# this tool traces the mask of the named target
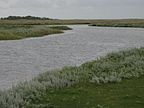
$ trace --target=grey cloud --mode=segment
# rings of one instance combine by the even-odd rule
[[[0,0],[0,7],[3,8],[9,8],[10,6],[15,4],[18,0]]]
[[[10,7],[16,8],[14,7],[23,8],[27,7],[36,8],[51,8],[64,7],[68,5],[70,4],[68,3],[73,3],[68,1],[70,0],[66,1],[68,0],[34,0],[36,1],[32,0],[31,1],[29,0],[20,0],[13,5]]]
[[[0,10],[1,16],[16,15],[32,15],[45,16],[59,18],[127,18],[131,17],[144,18],[144,15],[142,14],[144,9],[144,0],[0,0],[0,5],[1,9]]]
[[[22,8],[33,7],[37,7],[35,8],[40,7],[42,8],[47,7],[65,7],[70,6],[77,7],[75,6],[80,7],[95,7],[95,6],[99,7],[103,6],[104,7],[108,7],[113,6],[111,7],[118,6],[131,6],[140,5],[144,5],[144,0],[0,0],[0,3],[4,5],[3,6],[8,4],[9,5],[14,8],[17,7]]]
[[[144,0],[77,0],[76,5],[81,6],[95,6],[102,7],[100,6],[108,7],[113,6],[111,7],[115,6],[113,7],[118,6],[129,6],[127,7],[131,6],[140,5],[144,6]]]

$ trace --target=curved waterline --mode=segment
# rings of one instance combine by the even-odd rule
[[[136,47],[144,46],[144,39],[143,35],[144,33],[144,29],[126,28],[120,28],[98,27],[89,27],[85,25],[78,25],[76,26],[69,26],[73,28],[73,30],[71,31],[67,31],[66,33],[62,34],[53,35],[44,37],[24,39],[22,40],[4,41],[0,41],[0,89],[7,88],[14,84],[14,85],[21,81],[29,80],[40,73],[40,72],[44,72],[51,69],[60,68],[64,66],[77,65],[79,65],[87,61],[92,60],[109,52],[125,48]]]

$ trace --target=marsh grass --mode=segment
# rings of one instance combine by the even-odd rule
[[[99,26],[97,25],[102,26],[111,26],[118,27],[116,26],[127,27],[144,27],[144,19],[107,19],[103,20],[93,19],[70,19],[64,20],[60,19],[62,20],[54,19],[56,20],[0,20],[0,25],[68,25],[83,24],[91,25],[95,26],[95,25]]]
[[[73,29],[66,26],[51,26],[49,27],[53,29],[64,30],[71,30]]]
[[[12,40],[21,39],[29,37],[37,37],[52,34],[63,33],[63,30],[70,30],[71,28],[64,26],[46,26],[49,25],[66,25],[83,24],[87,24],[91,26],[95,26],[110,27],[131,27],[144,28],[144,19],[130,19],[112,20],[86,20],[78,19],[76,20],[0,20],[0,40]]]
[[[116,90],[121,90],[121,92],[117,94],[121,97],[123,91],[122,90],[124,86],[120,86],[116,84],[122,82],[126,80],[135,79],[143,78],[144,72],[144,48],[137,48],[129,50],[116,52],[117,53],[111,53],[106,56],[90,62],[85,63],[78,67],[64,67],[63,69],[50,71],[39,75],[39,76],[28,82],[22,83],[11,89],[5,91],[1,91],[0,94],[0,107],[3,108],[53,108],[59,105],[66,106],[61,108],[65,108],[69,107],[64,105],[70,105],[75,106],[75,102],[79,102],[81,98],[80,99],[76,97],[82,95],[82,94],[76,92],[80,90],[80,88],[83,95],[83,102],[87,99],[88,94],[82,90],[86,89],[87,87],[88,91],[86,92],[91,92],[90,96],[93,96],[93,94],[99,94],[100,99],[95,102],[93,99],[93,103],[98,103],[96,104],[98,105],[94,107],[102,108],[104,106],[99,105],[98,102],[102,103],[102,99],[105,98],[102,94],[100,96],[99,91],[100,88],[96,89],[95,88],[101,85],[106,84],[115,84],[114,88],[115,87],[119,87],[120,88]],[[135,81],[133,80],[132,81],[131,83],[126,83],[127,89],[134,84],[130,84]],[[141,80],[137,80],[137,84],[139,83],[139,87],[143,87],[143,83],[138,82]],[[104,102],[116,102],[111,100],[115,99],[114,97]],[[87,101],[87,107],[85,108],[91,108],[94,106],[91,106]],[[78,101],[71,101],[71,102],[67,104],[71,98]],[[107,91],[111,90],[111,88],[106,88],[106,89]],[[132,101],[138,101],[134,98],[132,98]],[[140,104],[144,104],[140,98]],[[105,89],[105,85],[104,87],[103,85],[101,89]],[[66,93],[73,97],[70,97],[65,94]],[[66,90],[69,89],[69,91],[68,92],[64,91]],[[127,100],[128,104],[132,103],[133,102],[128,103],[130,102]],[[105,92],[108,97],[108,92]],[[72,95],[72,93],[75,94],[75,93],[78,95]],[[117,98],[121,101],[123,99]],[[83,103],[80,103],[78,104],[83,105]],[[142,89],[140,88],[136,88],[140,90]],[[75,86],[77,87],[75,90]],[[131,95],[133,91],[131,91]],[[61,99],[59,99],[59,95]],[[117,103],[113,103],[111,104],[115,104]],[[81,89],[83,87],[84,89]],[[63,91],[65,92],[64,94]]]
[[[43,25],[44,26],[40,25],[0,25],[0,40],[13,40],[26,38],[31,37],[38,37],[46,35],[61,33],[63,33],[63,30],[70,30],[70,28],[65,26],[61,26],[57,27],[58,26],[53,26],[51,27]]]
[[[88,25],[90,26],[94,26],[107,27],[127,27],[140,28],[144,28],[144,20],[140,19],[125,19],[121,20],[108,20],[96,22],[94,22]]]

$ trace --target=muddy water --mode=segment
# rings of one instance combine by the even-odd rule
[[[57,68],[60,68],[66,65],[68,66],[71,65],[79,65],[87,61],[92,60],[109,52],[131,47],[137,47],[144,46],[144,29],[132,28],[111,28],[103,27],[105,28],[97,27],[89,27],[85,25],[80,25],[82,26],[70,26],[74,29],[72,31],[68,31],[63,34],[60,34],[48,36],[37,38],[32,38],[20,40],[8,41],[0,41],[0,89],[11,87],[11,85],[14,85],[22,81],[29,80],[33,77],[37,75],[41,72],[45,72],[45,71]]]

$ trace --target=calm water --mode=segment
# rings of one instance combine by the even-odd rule
[[[85,25],[80,25],[82,26],[70,26],[73,27],[73,31],[69,31],[65,32],[67,33],[54,35],[31,39],[16,40],[12,41],[0,41],[0,89],[11,87],[12,83],[14,85],[22,81],[29,80],[33,77],[37,75],[41,72],[45,72],[45,71],[57,68],[60,68],[66,65],[79,65],[87,61],[92,60],[109,52],[131,47],[137,47],[144,46],[144,29],[132,28],[109,28],[103,27],[105,28],[97,27],[89,27]]]

